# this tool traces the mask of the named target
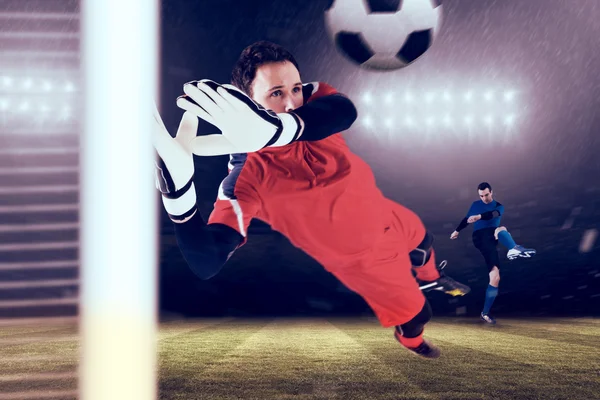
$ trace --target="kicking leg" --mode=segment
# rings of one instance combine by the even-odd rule
[[[510,261],[519,257],[525,258],[529,258],[536,254],[536,250],[527,248],[516,244],[511,235],[503,225],[495,230],[494,235],[496,239],[505,247],[509,250],[507,254],[507,257]]]

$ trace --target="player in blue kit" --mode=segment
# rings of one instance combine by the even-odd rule
[[[536,251],[516,244],[512,237],[505,227],[500,225],[501,218],[504,214],[504,206],[494,199],[491,184],[484,182],[478,185],[478,192],[480,200],[473,202],[466,216],[451,235],[451,239],[458,238],[459,232],[470,224],[474,224],[472,239],[476,248],[482,253],[489,271],[489,284],[487,288],[484,306],[480,317],[483,321],[490,324],[495,324],[495,319],[488,314],[497,295],[500,278],[499,268],[500,266],[497,248],[498,241],[508,249],[507,258],[511,260],[518,258],[529,258],[536,254]]]

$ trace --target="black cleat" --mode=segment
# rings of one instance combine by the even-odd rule
[[[441,353],[440,349],[426,340],[424,339],[422,343],[418,347],[414,348],[404,346],[400,340],[400,333],[396,330],[394,330],[394,336],[399,343],[403,345],[403,347],[420,356],[426,358],[434,359],[440,357]]]
[[[466,285],[460,283],[456,281],[450,277],[445,275],[442,271],[447,264],[446,259],[439,264],[438,270],[441,276],[437,280],[431,281],[422,281],[418,280],[420,288],[423,292],[427,292],[435,290],[442,291],[447,294],[453,296],[463,296],[469,293],[471,289]]]

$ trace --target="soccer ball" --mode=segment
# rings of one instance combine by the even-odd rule
[[[441,0],[335,0],[325,14],[326,24],[328,32],[339,51],[353,62],[364,68],[380,70],[390,70],[402,68],[414,62],[428,50],[440,29],[442,10]]]

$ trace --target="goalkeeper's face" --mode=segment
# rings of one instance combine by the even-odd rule
[[[295,66],[288,60],[283,62],[279,62],[264,64],[257,69],[255,78],[251,86],[252,98],[262,106],[277,113],[284,113],[300,107],[303,103],[302,84],[299,72]]]

